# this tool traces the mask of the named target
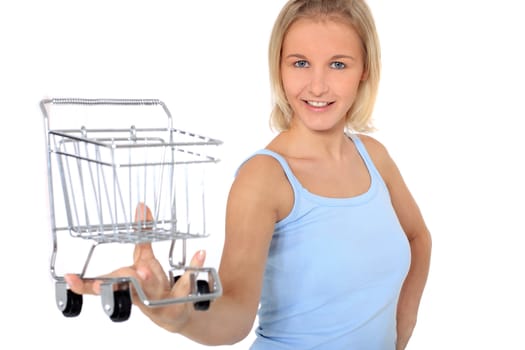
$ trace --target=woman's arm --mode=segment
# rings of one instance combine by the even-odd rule
[[[418,207],[414,199],[410,193],[394,163],[392,162],[391,176],[388,184],[394,208],[410,243],[411,255],[411,265],[407,276],[402,287],[398,303],[397,318],[397,324],[398,338],[397,349],[401,350],[405,348],[411,336],[417,320],[417,316],[420,303],[429,272],[431,252],[431,237]]]
[[[179,332],[201,343],[211,345],[235,343],[245,338],[252,328],[259,305],[264,270],[275,223],[287,214],[293,200],[292,190],[281,167],[277,161],[267,156],[256,156],[242,166],[230,190],[226,212],[226,233],[219,273],[223,287],[223,296],[215,301],[207,312],[192,312],[186,327]]]
[[[429,272],[431,252],[431,236],[418,206],[407,186],[397,166],[384,147],[377,141],[370,137],[363,137],[364,142],[381,174],[389,190],[393,206],[410,244],[411,254],[411,265],[407,276],[402,287],[398,303],[397,318],[397,327],[398,335],[397,350],[405,349],[415,327],[417,319],[418,310]]]
[[[211,302],[208,311],[196,311],[190,303],[176,304],[160,307],[150,307],[143,305],[138,298],[133,297],[134,304],[155,323],[169,331],[179,333],[197,342],[208,345],[233,344],[245,338],[252,328],[258,308],[265,263],[275,223],[282,214],[283,203],[290,203],[293,199],[290,188],[282,169],[276,161],[269,157],[257,156],[245,163],[238,173],[232,185],[227,202],[225,242],[219,270],[219,274],[223,288],[223,295]],[[167,276],[154,254],[151,244],[140,244],[135,247],[134,262],[132,266],[119,269],[108,275],[113,277],[120,276],[131,276],[137,278],[149,299],[178,298],[189,294],[189,275],[188,271],[171,289]],[[67,275],[66,279],[71,289],[80,294],[99,294],[100,282],[83,281],[74,275]],[[205,255],[199,251],[190,262],[191,266],[203,266]]]

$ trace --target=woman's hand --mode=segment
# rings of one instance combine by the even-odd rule
[[[100,278],[132,277],[137,280],[149,300],[157,300],[186,297],[190,292],[190,272],[186,272],[172,288],[167,275],[154,254],[151,243],[141,243],[135,245],[133,257],[133,265],[120,268]],[[181,330],[187,321],[192,309],[191,303],[183,303],[171,304],[161,307],[153,307],[144,305],[133,288],[131,288],[133,303],[156,324],[172,332],[177,332]],[[66,274],[64,278],[72,291],[78,294],[100,294],[100,287],[102,280],[93,279],[85,280],[74,274]],[[152,220],[151,212],[144,204],[138,204],[135,220],[140,223],[145,218],[147,222]],[[199,251],[193,257],[190,263],[191,267],[202,267],[205,259],[205,251]]]

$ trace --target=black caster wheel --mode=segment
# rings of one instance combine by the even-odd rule
[[[114,291],[114,309],[112,314],[109,318],[114,322],[122,322],[128,320],[130,316],[131,312],[132,303],[129,289],[124,290],[118,290]]]
[[[65,317],[74,317],[78,316],[81,312],[82,307],[83,303],[83,297],[81,294],[77,294],[74,292],[68,289],[67,291],[66,306],[64,310],[62,312]]]
[[[209,283],[205,280],[197,280],[197,290],[198,294],[209,294],[210,292]],[[203,301],[199,301],[194,303],[194,309],[198,311],[204,311],[208,310],[210,305],[210,301],[209,300],[205,300]],[[174,279],[175,284],[181,276],[175,276]]]
[[[209,294],[210,290],[208,282],[204,280],[197,280],[197,285],[198,293],[201,294]],[[208,300],[204,300],[206,301],[202,301],[196,302],[194,304],[194,309],[200,311],[204,311],[208,310],[210,305],[210,301]]]

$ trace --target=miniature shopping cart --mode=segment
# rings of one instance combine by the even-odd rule
[[[154,307],[175,303],[193,303],[196,310],[207,310],[211,301],[222,295],[222,289],[216,269],[206,267],[198,268],[186,266],[186,239],[207,237],[206,218],[205,178],[210,167],[219,161],[215,151],[222,141],[174,128],[169,108],[161,101],[152,99],[85,99],[56,98],[42,100],[40,104],[44,118],[46,140],[51,232],[54,241],[49,269],[54,280],[57,306],[66,318],[78,316],[82,308],[83,298],[69,289],[63,275],[57,272],[56,264],[59,253],[78,256],[77,252],[61,251],[69,247],[58,243],[64,239],[88,242],[85,256],[81,261],[78,276],[85,280],[101,280],[100,296],[105,313],[115,322],[126,321],[130,315],[132,302],[130,291],[131,285],[143,304]],[[149,299],[136,279],[131,276],[117,278],[88,276],[88,267],[92,261],[97,247],[118,243],[148,243],[168,242],[168,272],[171,283],[175,283],[182,273],[189,271],[191,291],[186,297],[165,299]],[[182,250],[180,262],[175,259],[175,244]],[[142,214],[137,215],[137,208],[146,208]]]

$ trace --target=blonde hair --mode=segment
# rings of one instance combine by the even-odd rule
[[[290,0],[285,5],[276,19],[271,35],[269,47],[269,59],[270,81],[272,93],[273,107],[270,118],[271,128],[278,131],[283,131],[289,128],[293,112],[286,98],[281,78],[281,55],[284,38],[291,25],[300,18],[313,18],[324,17],[342,20],[349,23],[355,29],[361,40],[363,49],[365,78],[360,84],[355,101],[346,116],[346,127],[350,130],[361,132],[366,132],[374,130],[371,120],[379,85],[381,65],[381,58],[379,41],[373,17],[369,8],[364,0]]]

